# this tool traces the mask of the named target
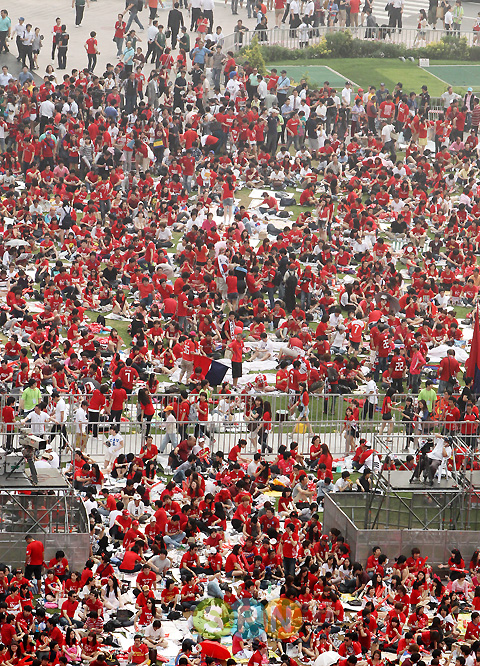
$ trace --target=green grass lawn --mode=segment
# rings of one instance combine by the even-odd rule
[[[379,86],[382,81],[387,87],[391,92],[398,81],[402,82],[406,92],[414,91],[418,93],[423,83],[427,85],[431,96],[440,96],[445,90],[445,84],[437,78],[409,61],[402,62],[397,59],[368,58],[362,59],[347,58],[343,59],[328,58],[316,61],[310,59],[275,62],[268,62],[267,67],[285,68],[288,73],[288,68],[292,66],[295,78],[307,77],[311,84],[323,84],[325,71],[322,67],[327,66],[341,74],[346,80],[351,79],[365,89],[370,85]],[[455,61],[431,61],[434,65],[448,64],[463,64]],[[455,81],[451,81],[455,91],[459,93],[465,93],[465,88],[455,86]],[[315,73],[317,63],[319,67],[319,76],[320,80],[316,80]],[[304,71],[299,71],[298,67],[304,67]]]

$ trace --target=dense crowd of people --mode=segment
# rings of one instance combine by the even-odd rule
[[[312,662],[330,652],[320,664],[382,666],[389,661],[415,666],[442,664],[447,651],[454,666],[474,666],[480,658],[480,593],[478,551],[467,564],[456,549],[443,570],[419,552],[386,554],[376,545],[367,561],[358,562],[341,532],[322,526],[323,499],[331,492],[370,493],[376,463],[411,472],[411,482],[433,483],[442,467],[474,466],[479,418],[473,379],[463,373],[480,286],[478,156],[479,101],[469,87],[463,98],[447,88],[435,116],[427,85],[414,92],[400,82],[391,91],[379,80],[364,90],[348,82],[338,91],[327,81],[318,90],[273,69],[265,76],[252,64],[224,48],[224,30],[213,21],[213,2],[192,0],[188,25],[179,2],[162,18],[156,0],[144,4],[128,0],[113,29],[116,54],[102,75],[95,72],[100,48],[94,29],[85,41],[85,64],[70,61],[68,26],[58,17],[51,34],[51,61],[40,86],[32,76],[44,40],[40,30],[21,17],[15,26],[4,9],[0,18],[0,52],[15,44],[24,69],[15,78],[4,65],[0,79],[0,133],[1,327],[2,439],[7,453],[15,449],[20,428],[40,440],[35,468],[58,468],[83,497],[90,528],[90,558],[78,572],[67,549],[45,554],[42,542],[28,535],[25,568],[0,566],[0,659],[6,666],[169,662],[181,666]],[[295,29],[309,23],[315,2],[247,2],[246,10],[264,30],[268,10]],[[368,436],[377,425],[387,444],[401,432],[401,446],[395,459],[380,458]],[[319,433],[322,419],[335,423],[340,444],[332,453]],[[293,428],[275,439],[280,401]],[[82,26],[89,0],[73,0],[76,26]],[[225,451],[225,433],[233,426],[246,429]],[[72,450],[72,463],[64,467],[57,453]],[[246,29],[240,18],[235,33],[239,44]],[[146,45],[136,33],[148,21]]]

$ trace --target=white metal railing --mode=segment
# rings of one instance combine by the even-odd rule
[[[476,33],[472,31],[461,31],[455,34],[451,31],[446,31],[442,28],[425,30],[425,38],[419,39],[418,29],[404,27],[401,31],[384,26],[376,28],[358,27],[341,28],[337,26],[319,26],[310,28],[308,42],[308,46],[313,46],[317,44],[328,34],[349,30],[353,38],[382,43],[403,45],[409,48],[423,47],[430,43],[440,42],[446,36],[465,37],[469,46],[473,46]],[[235,33],[225,36],[224,51],[238,51],[243,47],[249,46],[255,37],[261,46],[280,46],[290,49],[299,49],[304,48],[304,40],[297,29],[292,30],[283,28],[270,28],[264,31],[250,30],[244,33]],[[295,59],[290,62],[295,66]]]

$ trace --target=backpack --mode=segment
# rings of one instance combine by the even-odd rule
[[[297,287],[298,281],[296,275],[293,271],[287,271],[285,274],[283,279],[285,286],[294,289]]]
[[[280,271],[277,270],[273,279],[273,285],[278,287],[279,286],[281,285],[283,277]]]
[[[329,381],[334,383],[338,382],[339,374],[336,366],[335,365],[327,366],[327,373],[328,379]]]

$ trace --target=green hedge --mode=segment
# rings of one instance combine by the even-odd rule
[[[441,40],[416,49],[410,49],[401,44],[394,44],[353,38],[350,32],[347,30],[343,32],[327,33],[317,44],[301,49],[292,49],[278,45],[266,46],[260,46],[265,62],[292,61],[302,59],[343,58],[397,58],[401,57],[428,58],[432,60],[455,60],[480,61],[480,46],[469,47],[465,37],[459,38],[451,36],[444,36]]]

